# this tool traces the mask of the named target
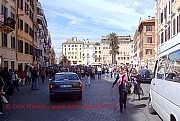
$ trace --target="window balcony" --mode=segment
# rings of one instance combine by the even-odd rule
[[[0,27],[4,32],[9,33],[15,30],[15,24],[17,22],[13,19],[9,17],[7,17],[7,18],[2,15],[1,16]]]

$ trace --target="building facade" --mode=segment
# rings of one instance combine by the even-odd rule
[[[16,46],[15,33],[16,17],[15,19],[16,11],[16,3],[14,1],[0,0],[1,5],[0,8],[0,67],[7,67],[13,69],[15,69],[16,65]]]
[[[37,5],[37,20],[39,29],[38,32],[38,41],[39,49],[41,50],[41,54],[38,59],[39,66],[43,67],[47,67],[48,65],[47,66],[47,61],[48,59],[46,57],[48,54],[46,50],[46,48],[48,45],[48,39],[47,41],[48,36],[47,23],[43,9],[40,2],[38,2]]]
[[[88,40],[84,41],[84,42],[82,50],[84,52],[82,53],[83,63],[85,65],[90,65],[95,62],[95,54],[94,56],[95,52],[95,42],[91,42]]]
[[[130,35],[128,36],[118,36],[119,44],[119,54],[116,56],[117,64],[130,64],[130,58],[131,48],[130,50],[131,46],[131,42],[132,40]]]
[[[140,52],[140,33],[137,29],[135,32],[135,34],[133,39],[134,47],[134,54],[133,58],[134,60],[134,64],[135,66],[139,66],[140,64],[140,54],[139,56]]]
[[[43,53],[45,49],[41,47],[42,43],[42,38],[44,39],[43,43],[49,47],[51,46],[51,39],[48,38],[47,23],[44,14],[41,10],[42,10],[40,3],[38,3],[38,0],[0,0],[1,5],[0,8],[0,41],[0,67],[7,67],[12,70],[16,69],[21,70],[19,71],[24,70],[26,65],[30,65],[34,66],[39,67],[41,61],[40,58],[44,64],[44,59],[42,56],[42,51],[43,49]],[[47,53],[43,54],[49,56],[50,53]],[[39,20],[40,22],[39,18],[43,21],[40,24]],[[49,61],[49,59],[46,60]]]
[[[156,0],[156,30],[156,34],[157,44],[156,42],[157,47],[157,51],[160,50],[161,46],[166,42],[170,40],[174,37],[178,35],[179,37],[180,29],[180,0]]]
[[[119,46],[118,44],[119,48],[118,52],[119,52],[116,56],[116,61],[118,65],[123,64],[129,64],[131,63],[130,58],[131,50],[132,50],[134,49],[130,47],[133,47],[132,42],[130,34],[129,36],[118,36]],[[108,38],[108,36],[102,36],[100,47],[101,47],[100,49],[102,52],[101,56],[100,54],[101,59],[101,63],[106,64],[108,65],[112,63],[112,55],[110,53],[111,47],[110,49]]]
[[[153,17],[149,17],[149,19],[144,20],[140,19],[140,23],[139,24],[138,29],[140,36],[140,41],[139,46],[140,50],[139,54],[140,60],[140,66],[144,67],[153,68],[156,52],[155,49],[155,42],[156,44],[155,37],[155,18]]]
[[[82,66],[83,62],[83,55],[82,57],[83,53],[83,48],[84,42],[79,40],[75,37],[71,38],[73,39],[68,39],[66,42],[62,43],[62,46],[63,50],[62,48],[63,55],[67,57],[68,60],[70,60],[72,65],[79,65],[81,64]]]

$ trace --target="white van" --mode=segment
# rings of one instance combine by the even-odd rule
[[[148,108],[149,106],[149,111],[151,114],[156,113],[158,113],[161,118],[165,121],[180,121],[180,34],[178,34],[178,35],[174,37],[169,41],[164,44],[160,50],[159,55],[158,53],[158,58],[155,65],[154,74],[155,78],[151,81],[149,97],[149,101]]]

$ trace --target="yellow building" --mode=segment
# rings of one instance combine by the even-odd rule
[[[130,50],[131,46],[131,36],[118,36],[119,46],[118,44],[119,48],[119,51],[118,49],[119,53],[116,56],[116,60],[118,65],[123,64],[130,64],[130,56],[131,48]],[[101,43],[99,45],[99,50],[100,54],[99,56],[101,61],[99,61],[103,64],[108,65],[112,63],[112,55],[110,54],[110,50],[111,50],[109,45],[108,36],[102,36]]]
[[[37,52],[37,36],[36,36],[38,28],[37,23],[37,4],[37,0],[32,1],[26,0],[19,2],[21,0],[17,0],[17,5],[19,3],[17,11],[17,16],[16,20],[18,24],[17,24],[15,33],[17,42],[17,49],[18,47],[16,62],[17,60],[18,66],[17,68],[20,70],[24,70],[24,68],[26,64],[30,64],[34,66],[37,66],[36,54]],[[17,6],[16,7],[17,9]]]
[[[78,38],[72,37],[74,38],[70,39],[63,43],[62,44],[63,50],[62,48],[63,54],[63,55],[67,57],[67,59],[71,61],[71,64],[80,65],[78,64],[83,64],[83,60],[82,55],[83,50],[82,50],[84,42],[77,39]]]

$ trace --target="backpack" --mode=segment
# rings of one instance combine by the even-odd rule
[[[12,96],[14,92],[14,86],[12,84],[8,86],[7,89],[6,93],[8,96]]]

